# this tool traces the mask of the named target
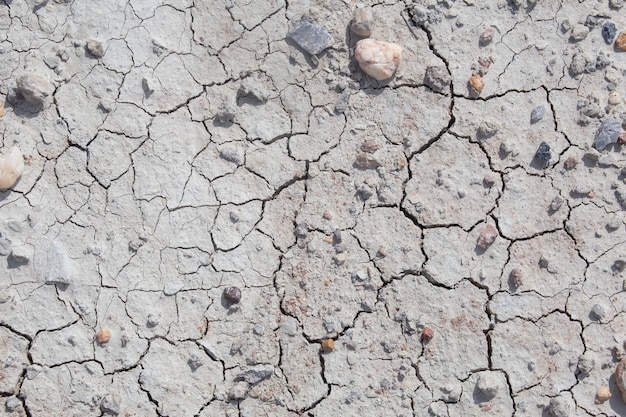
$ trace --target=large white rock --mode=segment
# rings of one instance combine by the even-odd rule
[[[372,39],[363,39],[356,43],[355,53],[355,57],[361,69],[368,75],[377,80],[384,80],[392,77],[400,64],[403,48],[396,44]]]

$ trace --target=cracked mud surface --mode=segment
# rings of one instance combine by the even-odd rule
[[[0,415],[13,416],[439,416],[625,416],[626,408],[612,374],[626,350],[626,147],[616,143],[599,150],[591,145],[606,120],[626,121],[626,54],[603,39],[606,24],[626,31],[626,13],[621,0],[371,1],[373,38],[401,45],[404,50],[396,77],[378,82],[362,73],[352,55],[358,38],[349,28],[357,1],[129,0],[0,0],[0,154],[18,145],[25,157],[26,169],[14,188],[0,192]],[[313,57],[287,36],[302,19],[325,28],[334,44]],[[486,85],[479,95],[467,85],[472,74],[481,73]],[[241,288],[241,302],[232,304],[222,296],[225,287]],[[600,386],[608,386],[612,396],[607,402],[594,402]],[[110,329],[111,339],[100,344],[101,329]],[[36,89],[23,88],[28,79]]]

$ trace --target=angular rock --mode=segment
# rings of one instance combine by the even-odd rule
[[[607,45],[612,43],[615,38],[617,31],[615,24],[611,22],[605,22],[602,28],[602,29],[601,33],[604,40]]]
[[[22,95],[27,102],[38,106],[42,104],[47,97],[51,95],[53,91],[53,87],[48,78],[40,74],[29,73],[21,76],[17,79],[17,92]]]
[[[436,92],[445,93],[449,92],[450,85],[452,81],[452,77],[448,72],[445,66],[429,66],[426,70],[424,78],[424,84]]]
[[[270,365],[256,365],[245,370],[237,375],[236,380],[243,380],[249,384],[253,385],[271,377],[274,372],[274,366]]]
[[[9,189],[15,184],[25,170],[24,158],[21,151],[18,147],[14,146],[6,154],[0,157],[0,191]]]
[[[606,119],[602,124],[598,132],[594,141],[594,147],[600,151],[610,144],[617,142],[621,129],[622,124],[622,120],[612,119]]]
[[[357,42],[354,55],[360,67],[366,74],[379,81],[390,78],[394,75],[401,62],[403,48],[396,44],[372,39],[364,39]]]
[[[354,10],[353,17],[353,21],[351,27],[352,32],[359,36],[363,37],[367,37],[371,36],[372,30],[372,9],[369,7],[362,7]]]
[[[333,44],[333,38],[326,29],[316,24],[313,24],[307,21],[302,21],[299,25],[290,32],[289,32],[287,36],[298,44],[303,50],[312,55],[316,55],[322,52]]]

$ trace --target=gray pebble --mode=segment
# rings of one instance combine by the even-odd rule
[[[570,35],[570,39],[573,41],[577,42],[582,40],[586,38],[590,31],[588,27],[582,24],[577,24],[572,27],[572,31]]]
[[[17,78],[16,83],[16,91],[28,102],[35,105],[41,105],[46,98],[51,95],[53,91],[53,87],[49,80],[44,76],[39,74],[29,73],[30,74],[25,74]]]
[[[10,397],[6,400],[5,407],[8,412],[12,412],[16,410],[21,404],[21,403],[17,397],[13,396],[14,397]]]
[[[362,184],[359,188],[357,192],[360,197],[365,201],[372,197],[373,193],[373,191],[370,186],[366,184]]]
[[[150,313],[147,318],[147,326],[153,328],[151,327],[156,327],[159,323],[160,321],[158,315]]]
[[[593,187],[590,185],[583,183],[579,183],[581,184],[576,184],[576,185],[572,190],[572,194],[579,195],[587,195],[593,191]]]
[[[351,27],[352,32],[359,36],[363,37],[367,37],[371,36],[372,30],[372,9],[369,7],[364,7],[362,8],[358,8],[354,10],[353,21]]]
[[[303,20],[295,29],[288,33],[287,37],[291,39],[299,45],[305,51],[312,55],[317,55],[329,47],[333,44],[333,39],[327,30],[320,26]]]
[[[608,145],[617,142],[621,129],[622,121],[615,119],[606,119],[602,124],[598,132],[594,141],[594,147],[600,151],[601,151]]]
[[[120,404],[119,406],[120,400],[117,394],[110,394],[105,396],[100,404],[100,410],[106,415],[119,415],[120,411]]]
[[[555,196],[552,200],[550,206],[550,210],[553,211],[558,211],[562,206],[565,201],[565,199],[559,196]]]
[[[241,157],[237,149],[228,147],[224,148],[219,151],[219,156],[223,159],[229,162],[236,163],[234,164],[240,165],[242,162]]]
[[[29,263],[33,256],[34,251],[33,248],[27,245],[20,245],[12,248],[10,256],[10,260],[17,263],[21,265],[25,265]]]
[[[253,328],[253,333],[258,336],[262,336],[266,333],[265,332],[264,326],[260,325],[261,324],[256,324]]]
[[[607,230],[610,231],[614,231],[618,229],[622,226],[622,222],[619,217],[613,217],[606,225]]]
[[[429,66],[426,70],[424,78],[424,84],[435,92],[446,93],[449,91],[450,83],[451,85],[452,78],[445,66]]]
[[[497,377],[492,373],[482,373],[479,377],[477,381],[476,387],[479,392],[488,400],[492,399],[496,396],[499,389],[499,381]]]
[[[550,264],[549,260],[543,255],[541,255],[539,262],[539,266],[542,268],[548,268]]]
[[[568,403],[562,398],[557,397],[551,399],[549,404],[545,410],[548,416],[557,417],[570,417],[570,408]]]
[[[478,138],[485,139],[489,138],[493,136],[498,132],[499,128],[498,124],[492,121],[482,121],[479,126],[477,133],[478,134]]]
[[[595,304],[592,308],[591,311],[591,315],[597,320],[601,320],[605,315],[605,310],[603,306],[599,304]]]
[[[281,326],[281,330],[286,334],[290,336],[295,336],[297,333],[297,324],[294,318],[288,318]]]
[[[165,283],[163,291],[166,296],[169,296],[174,295],[180,291],[184,286],[184,283],[181,281],[170,281],[166,283]]]
[[[550,146],[545,142],[541,142],[535,154],[535,158],[544,168],[548,166],[550,159],[551,161],[551,153]]]
[[[300,239],[304,239],[307,237],[308,233],[308,227],[304,224],[298,224],[295,229],[295,233],[296,237]]]
[[[570,64],[569,70],[571,77],[575,77],[585,72],[587,64],[587,60],[581,52],[579,52],[574,55]]]
[[[618,9],[618,10],[622,8],[625,2],[625,0],[609,0],[609,6],[613,9]]]
[[[189,357],[188,361],[187,362],[193,372],[203,365],[203,363],[201,359],[194,353],[192,353]]]
[[[271,365],[256,365],[242,372],[237,375],[236,380],[242,380],[252,385],[256,384],[262,381],[271,377],[274,373],[274,367]]]
[[[93,57],[98,58],[102,58],[104,54],[104,49],[102,43],[98,41],[91,39],[86,42],[86,48],[87,50]]]
[[[594,369],[595,363],[595,362],[592,358],[582,355],[579,359],[577,365],[577,369],[579,374],[583,377],[584,377],[590,374],[590,372]]]
[[[532,124],[536,123],[542,119],[544,117],[545,113],[545,107],[544,105],[540,105],[538,106],[532,110],[530,119],[531,123]]]

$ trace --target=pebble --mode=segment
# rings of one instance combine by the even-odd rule
[[[86,42],[86,48],[89,53],[96,58],[100,58],[103,57],[104,53],[104,49],[102,43],[98,41],[91,39]]]
[[[168,281],[164,286],[163,293],[167,296],[175,295],[177,293],[184,287],[184,283],[181,281]]]
[[[550,146],[545,142],[541,142],[535,154],[535,159],[536,157],[537,161],[541,162],[544,168],[546,167],[551,159],[551,155]]]
[[[253,333],[258,336],[263,336],[265,333],[265,329],[263,325],[257,324],[253,327]]]
[[[391,78],[399,67],[401,60],[403,48],[396,44],[372,39],[361,39],[356,45],[354,54],[359,66],[365,73],[378,81]]]
[[[570,417],[571,413],[570,412],[570,407],[568,403],[563,398],[557,397],[551,399],[546,411],[547,411],[548,416],[559,417]]]
[[[326,339],[322,341],[321,345],[323,350],[326,351],[332,351],[335,349],[334,340],[332,339]]]
[[[574,156],[570,156],[564,163],[564,165],[565,169],[570,170],[574,168],[579,162],[579,160],[575,157]]]
[[[499,389],[499,383],[498,379],[495,374],[489,373],[484,373],[479,376],[476,384],[476,388],[488,401],[492,399],[496,396]]]
[[[601,30],[602,36],[604,40],[607,45],[612,43],[615,38],[617,31],[615,24],[611,22],[605,22]]]
[[[111,336],[111,331],[107,328],[102,328],[98,333],[96,337],[97,341],[101,344],[105,344],[110,341],[112,334]]]
[[[353,21],[351,27],[352,32],[359,36],[367,38],[367,37],[371,36],[372,30],[372,9],[369,7],[362,7],[354,10],[353,17]]]
[[[152,328],[158,326],[160,322],[159,316],[155,314],[150,313],[147,318],[147,327],[148,327]]]
[[[295,320],[296,319],[287,319],[281,326],[281,330],[286,334],[290,336],[295,336],[297,333],[297,324]]]
[[[590,31],[588,27],[582,24],[577,24],[572,27],[571,35],[570,33],[570,39],[577,42],[582,40],[586,38],[588,35]]]
[[[372,197],[373,193],[373,191],[370,186],[366,184],[362,184],[359,188],[357,192],[361,198],[361,199],[365,201]]]
[[[498,235],[497,229],[492,225],[488,224],[481,230],[476,246],[481,249],[485,250],[493,244],[495,240]]]
[[[620,104],[621,100],[620,93],[614,91],[610,93],[608,99],[608,103],[611,105],[615,105]]]
[[[615,47],[623,51],[626,51],[626,31],[621,31],[617,36],[615,40]]]
[[[559,210],[562,206],[565,201],[565,199],[559,196],[555,196],[552,200],[550,206],[550,210],[555,212]]]
[[[235,287],[228,287],[224,289],[223,293],[224,299],[228,302],[232,304],[236,304],[240,302],[241,298],[241,291],[239,288]]]
[[[609,0],[609,5],[612,9],[616,9],[618,10],[622,8],[625,3],[625,0]]]
[[[606,119],[602,124],[598,132],[594,141],[594,147],[600,151],[610,144],[617,142],[621,129],[622,121],[615,119]]]
[[[21,404],[20,400],[17,397],[14,396],[10,397],[6,400],[5,407],[7,411],[12,412],[16,410]]]
[[[237,375],[236,380],[242,380],[252,385],[256,384],[262,381],[271,377],[274,373],[274,366],[270,365],[256,365],[242,372]]]
[[[482,121],[479,126],[477,133],[480,138],[489,138],[495,135],[499,130],[499,126],[496,122],[490,121]]]
[[[585,377],[589,375],[594,368],[595,366],[595,362],[593,358],[589,357],[587,357],[583,355],[579,359],[577,365],[577,369],[581,376]]]
[[[587,195],[593,191],[593,187],[590,185],[583,183],[579,183],[571,190],[572,194],[579,195]]]
[[[545,107],[544,105],[540,105],[538,106],[532,110],[530,119],[531,123],[532,124],[536,123],[542,119],[544,117],[545,113]]]
[[[595,401],[596,405],[604,402],[611,398],[612,394],[607,386],[601,386],[597,391]]]
[[[469,81],[469,85],[472,91],[476,93],[478,95],[483,91],[485,84],[485,82],[482,76],[478,73],[474,73],[470,78]]]
[[[614,378],[615,376],[615,381],[622,395],[622,399],[626,402],[626,356],[620,362],[617,367],[615,371]]]
[[[14,186],[17,181],[25,170],[24,158],[21,151],[18,147],[14,146],[6,154],[0,157],[0,190],[7,190]]]
[[[600,304],[596,304],[592,307],[591,311],[591,315],[597,320],[601,320],[605,315],[605,308]]]
[[[34,251],[32,247],[28,245],[20,245],[13,247],[11,251],[10,258],[12,261],[17,263],[21,265],[25,265],[29,263],[32,257],[33,257]]]
[[[430,66],[426,68],[424,80],[424,84],[435,92],[446,93],[448,92],[451,84],[452,78],[445,66]]]
[[[303,50],[312,55],[316,55],[322,52],[333,44],[333,38],[326,29],[316,24],[313,24],[307,21],[302,21],[298,26],[288,33],[287,37],[291,39],[299,45]]]
[[[515,288],[519,288],[523,283],[523,275],[521,269],[517,268],[513,268],[515,269],[512,269],[509,276],[510,284]]]
[[[493,27],[487,27],[481,34],[479,38],[479,42],[481,46],[485,46],[492,42],[495,32],[495,28]]]
[[[228,398],[232,400],[243,400],[246,396],[250,389],[249,384],[245,381],[240,381],[233,385],[233,386],[229,392]]]
[[[35,105],[41,105],[47,97],[51,95],[53,91],[53,88],[50,82],[44,75],[30,73],[29,74],[25,74],[19,77],[16,82],[16,90],[28,102]]]
[[[107,395],[103,398],[100,404],[100,411],[102,411],[104,415],[119,415],[120,411],[120,407],[119,403],[120,403],[119,397],[116,393]]]
[[[434,336],[434,332],[431,328],[427,327],[425,327],[422,332],[421,336],[421,340],[425,343],[429,343],[432,340]]]
[[[622,224],[622,222],[618,216],[614,217],[606,224],[606,228],[610,231],[614,231],[620,228]]]

